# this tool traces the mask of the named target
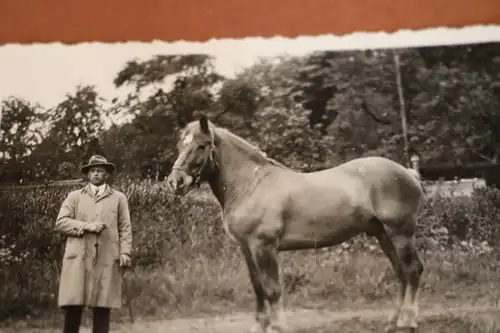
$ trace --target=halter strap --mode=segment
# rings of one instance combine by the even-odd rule
[[[198,188],[201,186],[202,181],[201,177],[202,175],[209,163],[208,163],[211,158],[214,163],[214,167],[217,167],[216,162],[214,155],[215,150],[215,146],[212,144],[208,154],[207,153],[207,157],[204,160],[201,166],[195,175],[194,185]]]
[[[193,183],[198,189],[201,185],[202,181],[201,177],[203,173],[208,165],[208,163],[211,158],[214,164],[213,167],[218,168],[216,160],[214,156],[215,150],[215,145],[211,144],[211,147],[207,155],[202,164],[195,174],[193,176],[194,180]],[[183,171],[187,173],[183,168],[177,167],[173,167],[172,170],[179,170]]]

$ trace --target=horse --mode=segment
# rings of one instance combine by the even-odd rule
[[[330,247],[344,242],[362,233],[375,238],[394,269],[400,285],[395,312],[389,319],[385,332],[395,332],[403,329],[415,332],[417,327],[419,288],[424,265],[415,247],[416,218],[423,201],[423,188],[416,174],[397,162],[381,157],[368,157],[358,158],[330,168],[312,172],[296,171],[269,157],[254,145],[226,129],[217,126],[202,114],[199,118],[190,122],[180,129],[177,144],[177,157],[166,181],[169,188],[178,197],[183,196],[204,182],[208,183],[221,208],[223,225],[230,238],[238,244],[246,263],[256,302],[255,323],[252,332],[283,332],[282,301],[283,287],[278,259],[279,252]]]

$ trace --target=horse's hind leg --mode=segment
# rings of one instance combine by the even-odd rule
[[[407,280],[402,261],[401,261],[396,248],[391,238],[387,233],[380,221],[374,219],[373,224],[373,228],[369,234],[371,236],[375,236],[380,246],[384,253],[388,258],[395,272],[400,285],[398,292],[396,310],[389,320],[389,324],[386,328],[386,332],[391,332],[395,331],[397,327],[396,324],[398,320],[405,297],[407,285]]]
[[[387,232],[381,225],[377,228],[378,232],[375,234],[384,252],[389,258],[395,270],[401,285],[400,292],[398,296],[398,309],[388,326],[387,331],[393,331],[399,328],[409,328],[413,330],[417,329],[418,305],[418,293],[420,285],[420,281],[423,271],[423,264],[417,253],[414,243],[414,237],[412,232],[408,232],[391,229]]]
[[[396,325],[399,328],[405,328],[407,327],[415,329],[417,328],[418,307],[418,297],[421,277],[423,273],[423,263],[419,256],[415,247],[413,236],[401,235],[393,237],[393,238],[398,254],[401,259],[407,280],[407,284],[401,312]]]

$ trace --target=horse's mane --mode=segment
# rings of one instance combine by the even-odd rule
[[[212,128],[218,135],[222,135],[223,137],[228,139],[232,143],[241,150],[246,152],[250,154],[252,158],[258,161],[263,161],[268,162],[273,165],[282,168],[288,169],[288,167],[276,160],[267,156],[264,152],[254,145],[226,129],[227,128],[213,126]]]

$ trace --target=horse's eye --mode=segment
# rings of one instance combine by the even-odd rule
[[[199,150],[204,150],[206,146],[205,144],[200,144],[198,147]]]

